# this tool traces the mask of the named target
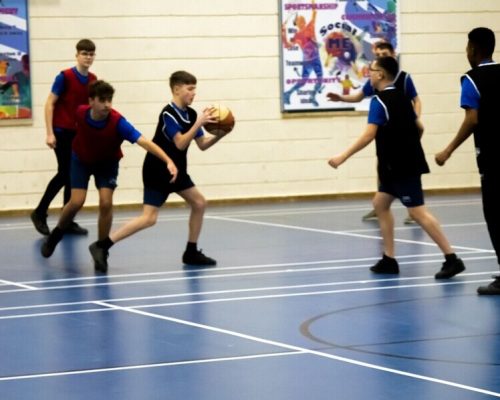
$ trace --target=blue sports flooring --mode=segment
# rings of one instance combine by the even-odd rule
[[[180,260],[185,246],[188,209],[164,207],[157,225],[115,245],[110,252],[108,276],[95,275],[87,247],[96,237],[96,213],[82,212],[76,220],[91,231],[88,237],[65,237],[49,260],[38,254],[42,239],[34,230],[28,217],[1,217],[0,322],[0,398],[4,400],[33,399],[127,399],[320,400],[436,399],[473,400],[500,397],[500,296],[482,297],[475,294],[478,286],[489,282],[498,269],[484,222],[479,195],[427,196],[427,207],[438,217],[448,237],[468,269],[449,281],[436,281],[433,277],[444,259],[437,248],[419,227],[402,224],[406,213],[399,203],[393,203],[396,220],[396,250],[401,270],[399,275],[374,276],[368,269],[379,259],[381,242],[377,222],[361,222],[361,216],[370,210],[369,200],[291,202],[250,205],[216,206],[208,208],[200,244],[206,254],[218,260],[216,268],[196,269],[183,266]],[[138,211],[115,212],[115,227],[135,215]],[[57,216],[52,214],[48,224],[53,227]]]

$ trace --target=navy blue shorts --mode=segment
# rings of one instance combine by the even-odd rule
[[[105,188],[115,189],[117,186],[117,181],[119,166],[119,161],[114,161],[96,164],[84,164],[73,155],[71,162],[71,189],[83,189],[87,190],[90,176],[94,175],[95,185],[98,189]]]
[[[379,185],[378,191],[389,194],[394,197],[399,199],[404,206],[408,208],[416,207],[424,205],[424,196],[421,181],[421,176],[416,177],[381,181]]]
[[[177,193],[195,186],[193,182],[188,174],[182,174],[177,177],[176,181],[165,186],[162,190],[149,187],[144,187],[143,204],[150,205],[156,207],[161,207],[166,201],[171,193]]]

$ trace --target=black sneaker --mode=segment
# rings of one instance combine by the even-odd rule
[[[500,295],[500,276],[494,276],[495,280],[488,285],[486,286],[482,286],[478,287],[477,292],[480,295]]]
[[[375,273],[382,274],[398,274],[399,272],[399,267],[396,259],[388,257],[389,256],[384,255],[383,258],[378,261],[374,266],[370,267],[370,270]]]
[[[58,241],[54,240],[49,235],[44,241],[42,244],[41,249],[41,253],[43,257],[48,258],[52,255],[57,245]]]
[[[449,261],[445,261],[442,266],[441,270],[435,274],[435,279],[447,279],[452,277],[456,275],[465,270],[464,262],[459,258],[454,259],[456,260]]]
[[[189,265],[212,266],[216,265],[216,260],[213,259],[204,255],[201,250],[195,250],[197,251],[193,251],[189,252],[185,251],[182,258],[183,263]]]
[[[81,235],[88,235],[88,230],[82,227],[75,222],[73,220],[66,229],[65,232],[66,234]]]
[[[47,224],[47,215],[42,215],[38,214],[35,209],[30,215],[31,221],[32,221],[35,228],[40,234],[45,235],[49,235],[50,231]]]
[[[109,253],[108,251],[98,246],[96,241],[88,247],[94,262],[94,266],[95,270],[102,273],[106,273],[108,269],[108,265],[107,260]]]

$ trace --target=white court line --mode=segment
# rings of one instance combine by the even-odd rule
[[[179,366],[198,364],[217,363],[221,362],[245,360],[266,358],[279,357],[303,354],[303,351],[287,351],[289,352],[270,353],[242,356],[226,357],[206,359],[171,362],[125,366],[118,367],[100,368],[84,370],[62,371],[64,372],[43,373],[3,377],[0,377],[0,381],[12,381],[30,379],[35,379],[87,374],[98,373],[124,371],[146,369],[153,368]]]
[[[213,219],[231,222],[237,222],[249,224],[281,228],[295,230],[305,231],[317,233],[323,233],[333,235],[345,236],[369,239],[382,240],[382,236],[376,236],[353,233],[346,231],[336,231],[321,229],[303,227],[299,226],[273,223],[241,219],[237,218],[217,217],[209,217]],[[427,242],[393,238],[395,242],[403,243],[416,244],[427,246],[438,247],[434,242]],[[469,247],[452,245],[454,249],[478,251],[479,252],[494,252],[493,250],[473,248]]]
[[[233,289],[176,293],[162,295],[142,296],[119,298],[100,299],[99,301],[110,302],[127,302],[145,300],[154,300],[170,298],[187,297],[213,295],[243,293],[252,292],[280,290],[290,290],[319,287],[350,285],[360,284],[365,285],[369,283],[402,282],[434,279],[434,276],[420,276],[416,277],[410,277],[384,278],[373,280],[368,279],[352,281],[340,281],[315,283],[296,285],[269,286]],[[1,307],[0,312],[5,311],[25,310],[29,309],[61,307],[92,304],[97,300],[87,300],[87,301],[51,303],[17,306]],[[460,277],[471,276],[477,276],[490,274],[492,272],[478,272],[474,273],[469,273],[461,274]]]
[[[21,288],[28,290],[37,290],[37,288],[22,283],[18,283],[11,281],[0,279],[0,283],[3,285],[8,286],[13,286]]]
[[[259,343],[266,344],[288,350],[316,356],[333,360],[340,362],[389,373],[457,388],[469,391],[493,396],[500,397],[500,393],[490,391],[483,389],[446,380],[438,379],[423,375],[411,373],[370,363],[360,361],[323,352],[309,349],[272,340],[261,338],[251,335],[243,334],[238,332],[180,319],[142,311],[126,307],[122,307],[104,302],[96,302],[96,304],[116,310],[170,322],[223,334]]]
[[[220,212],[213,210],[205,217],[220,216],[234,217],[243,216],[247,217],[266,216],[293,215],[298,214],[313,214],[331,212],[341,212],[364,211],[371,209],[369,206],[357,206],[336,205],[325,207],[303,207],[287,208],[279,210],[274,209],[226,211]],[[436,207],[461,206],[481,205],[481,199],[476,200],[438,200],[425,203],[429,206]],[[0,223],[0,231],[14,230],[19,229],[32,229],[33,225],[29,222],[21,222],[17,223]],[[157,222],[183,221],[189,218],[188,212],[182,215],[160,215]],[[79,218],[78,220],[86,225],[97,225],[96,218]],[[129,220],[133,215],[129,217],[118,217],[114,218],[115,222],[124,222]],[[395,204],[391,207],[394,209],[404,209],[402,205]]]
[[[37,287],[29,290],[44,291],[87,288],[119,286],[124,285],[155,284],[169,282],[195,281],[199,280],[222,279],[227,279],[256,276],[309,272],[320,272],[341,270],[348,269],[357,269],[371,267],[372,263],[369,264],[364,264],[341,266],[306,268],[299,268],[279,270],[245,272],[225,274],[213,274],[190,276],[186,276],[170,278],[130,280],[81,284],[53,286],[47,286]],[[422,264],[431,262],[434,260],[420,260],[418,261],[411,261],[399,262],[400,265]],[[481,260],[495,258],[494,256],[482,256],[480,257],[469,257],[463,258],[464,261]],[[9,289],[7,290],[1,290],[0,294],[22,292],[28,289]],[[493,273],[488,270],[487,274]],[[443,260],[439,260],[435,262],[440,262]]]
[[[128,307],[134,309],[182,306],[186,305],[244,301],[264,300],[271,299],[312,296],[374,291],[398,289],[426,288],[439,286],[462,285],[484,283],[492,280],[481,280],[455,281],[448,281],[444,282],[386,286],[376,286],[361,288],[340,289],[304,292],[263,295],[257,296],[245,296],[225,298],[219,298],[207,300],[194,300],[178,302],[147,304]],[[40,317],[96,312],[107,311],[100,308],[98,309],[74,310],[24,314],[19,314],[4,316],[0,316],[0,320]],[[125,299],[92,300],[84,302],[64,303],[54,304],[54,306],[81,305],[89,305],[96,304],[101,301],[108,302],[125,302],[135,298]],[[52,306],[51,304],[45,305],[37,305],[25,306],[26,309],[44,308],[48,308]],[[168,295],[158,295],[146,299],[150,300],[168,297]],[[362,281],[361,283],[371,283]],[[480,275],[479,272],[474,275]],[[6,308],[2,310],[10,310]]]
[[[120,278],[125,278],[145,276],[180,275],[185,275],[190,273],[195,274],[201,272],[205,273],[236,270],[255,269],[264,269],[282,267],[287,267],[311,265],[333,264],[354,262],[377,261],[381,258],[377,256],[375,257],[354,258],[346,259],[337,259],[297,262],[261,264],[253,264],[240,266],[218,267],[212,269],[192,270],[179,270],[171,271],[149,272],[121,274],[113,274],[67,278],[48,279],[44,280],[24,281],[19,283],[28,285],[61,282],[83,281],[90,280],[106,280]],[[437,253],[416,254],[404,255],[398,255],[398,260],[411,258],[442,257],[442,253]],[[481,253],[475,250],[469,251],[461,251],[456,253],[460,255],[475,254]],[[495,258],[492,256],[485,256],[484,259]],[[482,259],[479,257],[475,258],[468,258],[468,260]],[[490,253],[490,250],[485,253]]]

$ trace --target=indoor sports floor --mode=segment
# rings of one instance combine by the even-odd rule
[[[219,260],[216,268],[198,269],[184,267],[180,260],[185,245],[188,209],[164,207],[157,225],[114,246],[110,252],[108,276],[95,275],[87,247],[96,237],[96,213],[83,211],[76,220],[91,231],[89,237],[65,237],[49,260],[40,256],[41,236],[35,232],[28,217],[1,217],[0,322],[0,398],[6,400],[33,399],[75,399],[278,400],[439,399],[474,400],[500,397],[500,297],[480,297],[476,293],[477,286],[490,282],[498,267],[486,230],[479,195],[427,196],[428,207],[440,220],[449,239],[466,264],[468,270],[449,281],[436,281],[433,277],[443,263],[442,254],[419,227],[402,224],[406,213],[399,203],[393,203],[396,220],[396,250],[401,270],[399,275],[375,276],[367,269],[379,259],[381,241],[376,222],[361,222],[361,216],[371,209],[368,199],[217,206],[208,208],[200,244],[206,254]],[[115,226],[135,215],[138,211],[115,212]],[[50,216],[49,225],[53,228],[56,216]]]

